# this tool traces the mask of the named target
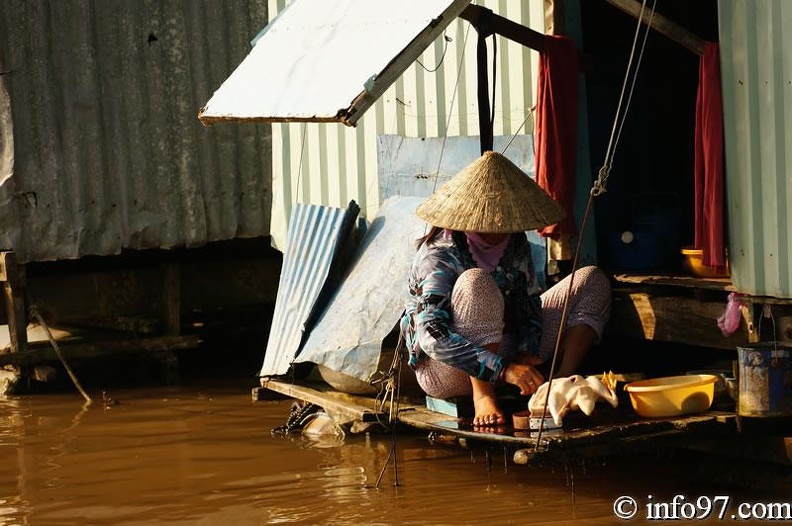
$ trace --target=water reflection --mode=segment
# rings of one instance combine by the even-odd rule
[[[250,402],[249,385],[208,383],[177,388],[125,390],[111,393],[119,405],[86,407],[69,394],[0,399],[0,525],[25,524],[123,524],[226,525],[265,524],[520,524],[613,524],[613,500],[621,494],[714,494],[715,487],[703,486],[691,466],[649,454],[645,457],[541,467],[516,466],[508,462],[510,453],[496,448],[489,451],[429,442],[422,433],[399,435],[391,457],[392,437],[379,435],[315,437],[273,435],[270,430],[285,423],[291,402]]]

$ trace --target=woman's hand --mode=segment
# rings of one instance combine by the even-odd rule
[[[543,359],[537,355],[529,352],[525,352],[517,354],[513,361],[514,363],[537,366],[545,362]]]
[[[503,377],[506,382],[517,386],[520,390],[521,395],[528,395],[534,393],[543,382],[543,376],[538,372],[534,366],[530,365],[515,363],[511,363],[505,368]]]

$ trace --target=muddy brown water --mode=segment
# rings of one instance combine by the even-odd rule
[[[105,407],[98,392],[95,403],[85,408],[77,393],[37,394],[0,398],[0,525],[151,525],[357,524],[406,525],[445,524],[610,524],[620,522],[614,515],[614,503],[619,496],[633,496],[639,504],[683,494],[687,500],[724,495],[736,500],[768,501],[767,492],[727,489],[703,475],[694,460],[650,452],[642,455],[533,467],[513,465],[502,451],[430,442],[424,433],[398,434],[394,460],[388,460],[392,441],[389,435],[372,434],[317,440],[298,435],[272,435],[271,430],[285,422],[291,401],[251,401],[251,379],[196,380],[177,386],[115,389],[109,394],[120,403]]]

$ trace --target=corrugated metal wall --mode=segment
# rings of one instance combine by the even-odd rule
[[[197,119],[198,109],[249,52],[249,42],[267,22],[267,0],[200,1],[152,0],[57,1],[5,0],[0,4],[0,70],[11,101],[14,148],[13,176],[4,181],[0,175],[0,248],[16,250],[22,262],[118,253],[124,248],[195,246],[211,241],[268,234],[271,199],[270,126],[261,125],[201,127]]]
[[[792,254],[789,247],[792,234],[792,213],[788,210],[792,202],[792,19],[792,3],[785,0],[720,0],[718,5],[723,91],[730,261],[732,280],[739,291],[755,295],[767,295],[788,298],[792,297]]]
[[[351,204],[346,209],[317,205],[297,203],[290,218],[286,250],[285,249],[274,311],[260,376],[274,376],[286,374],[300,348],[307,333],[311,331],[315,322],[314,316],[320,315],[327,306],[327,298],[332,297],[324,291],[337,289],[338,283],[333,280],[340,264],[338,259],[340,251],[349,243],[359,211],[357,204]],[[320,301],[323,294],[328,297]]]
[[[477,34],[469,23],[459,19],[451,23],[443,38],[438,39],[396,82],[353,129],[340,124],[297,123],[273,125],[273,204],[271,230],[274,246],[283,249],[290,210],[294,203],[301,202],[343,207],[353,198],[361,205],[361,216],[372,219],[381,205],[377,176],[377,134],[395,134],[411,137],[478,136],[476,65],[475,54]],[[538,53],[498,36],[494,135],[533,132],[532,118],[521,128],[533,104]],[[544,2],[535,0],[528,1],[489,0],[478,3],[512,20],[544,33]],[[287,0],[268,0],[271,19],[287,4]],[[492,47],[490,43],[490,65],[492,61]]]

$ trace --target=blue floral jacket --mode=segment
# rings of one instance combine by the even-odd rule
[[[423,243],[415,255],[409,278],[409,295],[400,325],[410,354],[410,365],[414,366],[427,356],[463,370],[472,376],[485,381],[495,382],[511,356],[497,354],[479,347],[451,330],[450,302],[451,292],[458,276],[466,270],[477,266],[469,252],[465,233],[453,232],[450,239],[441,232],[433,240]],[[492,274],[504,296],[505,304],[504,334],[510,334],[516,343],[516,352],[538,354],[542,327],[540,290],[533,268],[528,240],[524,233],[513,234],[499,264]]]

